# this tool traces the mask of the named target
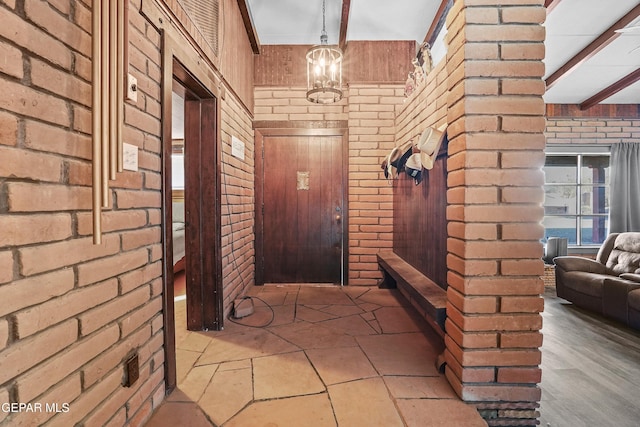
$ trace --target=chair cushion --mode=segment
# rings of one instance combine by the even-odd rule
[[[614,249],[613,249],[606,264],[612,271],[618,275],[625,273],[640,273],[640,253],[635,253]]]
[[[637,289],[630,292],[629,292],[628,296],[628,300],[629,308],[630,308],[636,311],[640,312],[640,289]]]
[[[624,273],[620,275],[621,278],[635,282],[636,282],[640,283],[640,274],[628,273]]]
[[[640,274],[640,233],[631,232],[621,233],[615,239],[614,246],[610,253],[605,265],[612,270],[615,274],[619,275],[623,273],[633,273]]]
[[[604,280],[611,277],[611,276],[604,274],[599,274],[577,271],[571,271],[563,274],[563,282],[566,287],[578,292],[598,298],[602,297]]]

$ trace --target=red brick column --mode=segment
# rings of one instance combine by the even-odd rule
[[[545,112],[542,96],[544,92],[544,29],[541,25],[546,16],[542,0],[456,0],[447,20],[449,48],[447,62],[449,97],[448,222],[448,296],[446,334],[446,375],[455,390],[463,400],[474,403],[490,425],[535,425],[540,397],[541,334],[543,302],[542,261],[543,177]]]

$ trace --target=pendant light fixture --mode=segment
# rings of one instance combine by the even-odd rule
[[[326,0],[323,0],[323,23],[322,32],[320,38],[320,44],[314,46],[308,50],[306,55],[307,65],[307,88],[306,97],[308,101],[320,104],[327,104],[337,102],[341,100],[343,96],[342,85],[342,65],[343,55],[341,49],[335,45],[328,45],[328,37],[326,32],[325,17],[325,4]]]

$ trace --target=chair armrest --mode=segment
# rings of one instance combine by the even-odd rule
[[[640,283],[640,274],[628,273],[624,273],[620,275],[621,278],[632,281]]]
[[[554,262],[557,267],[559,267],[565,271],[580,271],[601,274],[611,274],[608,268],[604,265],[598,262],[588,258],[572,256],[563,256],[554,258]]]

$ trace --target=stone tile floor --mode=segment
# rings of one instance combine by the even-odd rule
[[[239,320],[243,326],[227,320],[223,332],[188,332],[186,326],[184,301],[176,302],[176,338],[178,387],[156,411],[148,423],[147,427],[182,426],[260,427],[309,427],[338,426],[342,427],[403,426],[416,427],[487,426],[474,408],[460,401],[435,365],[436,356],[443,351],[442,341],[397,291],[373,288],[302,285],[268,285],[252,288],[248,294],[255,297],[255,314]]]

